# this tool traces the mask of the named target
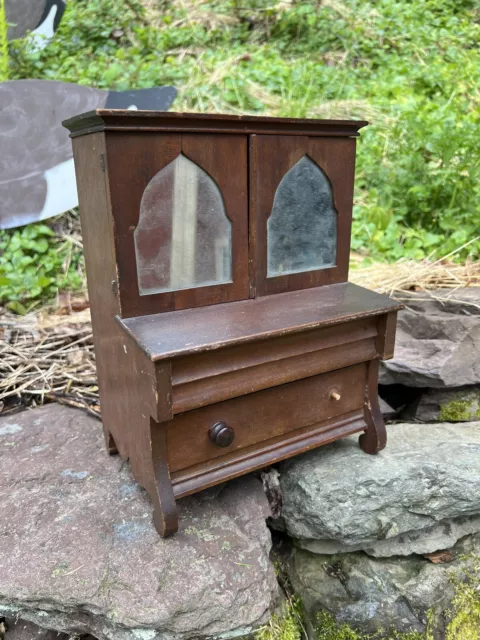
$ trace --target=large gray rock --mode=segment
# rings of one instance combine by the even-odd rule
[[[413,424],[389,425],[387,448],[375,456],[369,456],[359,448],[356,437],[347,438],[285,462],[280,467],[280,498],[277,489],[267,493],[275,494],[278,514],[278,504],[282,505],[280,527],[296,540],[296,544],[319,553],[332,553],[362,549],[372,556],[408,555],[412,553],[428,553],[453,545],[461,536],[480,530],[480,422],[459,424],[439,423],[433,425]]]
[[[480,420],[480,385],[472,387],[467,387],[456,389],[430,389],[423,393],[421,397],[409,414],[410,417],[422,422],[446,421],[451,422],[460,422]]]
[[[244,634],[267,620],[277,594],[276,578],[269,559],[270,535],[265,523],[269,508],[260,483],[251,475],[230,483],[223,488],[179,501],[181,520],[180,532],[170,539],[161,540],[153,527],[151,506],[147,495],[132,479],[128,466],[117,457],[109,458],[104,450],[100,423],[80,412],[56,404],[0,420],[0,503],[2,507],[0,526],[0,615],[30,621],[44,628],[66,633],[90,634],[99,640],[175,640],[210,636],[233,637]]]
[[[443,388],[480,384],[480,288],[471,287],[467,289],[426,292],[419,294],[404,294],[406,309],[399,313],[394,358],[382,363],[380,378],[382,384],[400,383],[409,386]]]
[[[454,585],[471,576],[478,581],[478,555],[480,551],[480,536],[472,536],[459,542],[451,552],[452,562],[435,564],[419,556],[411,556],[407,558],[375,559],[363,553],[352,553],[333,556],[312,554],[302,549],[294,549],[287,567],[288,574],[294,590],[300,597],[311,623],[315,626],[319,611],[326,610],[333,614],[338,623],[346,623],[362,633],[380,635],[391,639],[394,633],[425,632],[428,616],[434,629],[436,638],[444,638],[443,630],[445,618],[449,617],[455,590]],[[454,636],[460,640],[464,637]]]

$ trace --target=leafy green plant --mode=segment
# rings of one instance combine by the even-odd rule
[[[59,238],[50,227],[44,224],[33,224],[14,230],[0,233],[0,302],[17,313],[25,313],[38,301],[54,297],[59,290],[78,289],[85,285],[82,270],[82,253],[67,239]]]

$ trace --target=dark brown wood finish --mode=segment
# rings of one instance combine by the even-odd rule
[[[119,301],[110,284],[116,278],[116,259],[113,221],[110,202],[110,187],[107,173],[102,170],[100,160],[106,153],[104,135],[100,133],[77,140],[75,144],[75,166],[79,188],[82,230],[93,329],[104,433],[107,450],[111,453],[118,451],[123,458],[129,458],[134,476],[147,489],[155,508],[155,523],[162,536],[173,532],[179,526],[166,455],[166,435],[165,424],[173,415],[171,405],[171,371],[169,362],[155,366],[143,353],[136,343],[119,326],[114,317],[120,312]]]
[[[332,136],[347,137],[358,136],[358,130],[367,125],[367,121],[278,118],[266,117],[218,114],[182,113],[169,112],[98,109],[66,120],[63,124],[70,130],[72,138],[101,131],[121,131],[148,132],[153,131],[162,133],[175,132],[183,133],[194,132],[213,134],[221,133],[247,135],[255,134],[286,135]]]
[[[336,324],[352,320],[397,311],[403,305],[384,296],[350,283],[346,283],[324,288],[314,288],[238,302],[214,307],[210,306],[167,314],[159,314],[126,319],[118,318],[118,321],[150,357],[154,361],[247,342],[261,338],[270,338]]]
[[[374,318],[369,320],[353,322],[348,326],[340,325],[287,336],[259,341],[172,360],[172,406],[174,415],[180,413],[242,395],[281,384],[338,369],[376,357],[375,340],[377,336]]]
[[[366,382],[366,365],[362,363],[341,370],[307,378],[215,404],[176,416],[168,423],[169,467],[174,472],[213,459],[231,451],[238,451],[246,447],[317,423],[319,414],[327,420],[363,408]],[[235,437],[227,449],[214,445],[209,438],[209,429],[219,420],[225,423],[235,431]],[[331,397],[335,390],[341,395],[338,400]]]
[[[393,358],[396,332],[397,314],[398,310],[393,310],[389,313],[381,316],[378,321],[379,324],[378,329],[379,340],[377,346],[378,353],[382,360],[390,359]]]
[[[283,435],[261,442],[241,450],[177,472],[171,474],[174,494],[176,498],[180,498],[200,490],[239,476],[249,472],[269,466],[285,459],[366,429],[362,410],[344,414],[340,417],[322,421],[294,431],[287,437]]]
[[[251,239],[251,264],[255,264],[251,291],[260,296],[342,282],[346,282],[348,278],[355,157],[355,140],[350,138],[315,138],[303,136],[263,136],[252,137],[250,144],[250,152],[252,159],[250,166],[250,184],[254,186],[251,190],[250,212],[251,220],[250,227]],[[275,194],[280,182],[286,173],[305,155],[309,156],[326,174],[332,186],[335,208],[337,212],[337,262],[335,267],[328,268],[267,278],[267,221],[271,213]]]
[[[99,110],[68,122],[72,132],[105,439],[108,451],[129,459],[135,478],[145,487],[153,503],[155,528],[164,537],[178,530],[176,499],[353,433],[364,432],[359,443],[366,452],[375,453],[385,446],[385,427],[377,404],[378,359],[392,357],[398,302],[346,282],[348,269],[355,140],[362,123]],[[151,178],[182,153],[211,176],[221,191],[233,233],[233,283],[151,295],[139,295],[133,237],[142,196]],[[266,275],[266,223],[276,189],[285,172],[306,153],[324,170],[331,182],[338,214],[337,264],[335,268],[268,279]]]
[[[160,136],[150,133],[114,133],[107,140],[107,156],[108,170],[113,186],[111,195],[115,229],[115,240],[118,265],[118,280],[115,285],[118,290],[122,317],[130,317],[248,298],[248,246],[247,147],[245,138],[220,134],[213,139],[205,134],[188,135],[180,134],[168,134]],[[150,180],[162,169],[175,159],[181,152],[208,173],[218,185],[224,198],[226,212],[232,224],[232,252],[233,282],[150,295],[139,295],[134,242],[134,233],[138,223],[141,198]]]

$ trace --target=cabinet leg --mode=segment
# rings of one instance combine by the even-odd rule
[[[360,446],[366,453],[375,454],[386,446],[387,437],[385,425],[380,409],[378,399],[378,382],[379,360],[372,360],[368,366],[367,381],[365,397],[364,412],[364,417],[367,427],[366,431],[360,436],[359,441]]]
[[[151,460],[152,464],[150,489],[149,493],[154,506],[154,523],[157,531],[161,537],[167,537],[177,532],[178,528],[178,512],[173,492],[168,465],[167,450],[167,438],[166,429],[163,424],[156,423],[152,418],[150,427],[151,445]]]
[[[116,455],[119,453],[114,439],[112,435],[108,429],[104,426],[103,428],[105,441],[108,454],[111,455]]]

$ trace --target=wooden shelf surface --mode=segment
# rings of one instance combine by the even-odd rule
[[[350,283],[343,283],[234,302],[123,319],[117,316],[117,321],[151,359],[155,361],[198,353],[237,344],[270,338],[400,310],[402,305],[386,296],[371,291]]]

